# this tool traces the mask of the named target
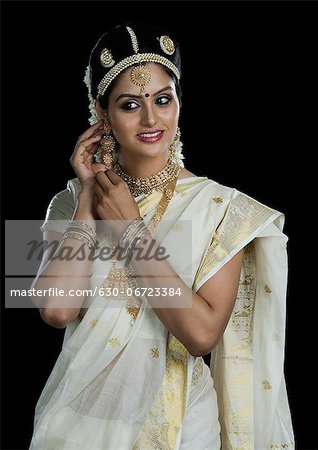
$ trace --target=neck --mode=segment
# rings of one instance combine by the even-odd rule
[[[134,156],[125,154],[124,156],[120,154],[118,161],[123,171],[130,176],[136,178],[145,178],[155,174],[163,169],[166,165],[168,161],[168,156],[164,155],[155,158],[153,157],[145,158],[144,156],[139,158],[135,154]]]

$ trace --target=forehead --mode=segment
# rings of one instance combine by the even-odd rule
[[[161,64],[153,63],[146,63],[147,68],[151,71],[151,79],[149,83],[144,87],[147,92],[157,91],[167,86],[174,86],[174,82],[165,70]],[[120,94],[124,92],[130,93],[136,95],[140,95],[140,87],[133,83],[131,77],[131,73],[134,67],[128,67],[123,73],[119,75],[117,79],[111,94],[112,95]]]

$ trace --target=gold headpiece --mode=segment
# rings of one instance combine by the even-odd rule
[[[165,35],[166,36],[161,36],[159,42],[160,40],[160,44],[161,48],[166,54],[171,55],[175,52],[175,48],[174,43],[170,37]]]
[[[176,65],[167,58],[166,57],[156,53],[139,53],[139,46],[136,34],[132,28],[126,25],[127,32],[129,33],[134,54],[123,59],[116,63],[110,50],[106,48],[101,51],[100,58],[101,64],[106,68],[112,67],[105,75],[100,82],[97,88],[97,96],[99,97],[103,95],[110,84],[117,76],[127,68],[133,65],[138,64],[131,72],[131,79],[134,84],[139,86],[143,92],[145,86],[151,81],[151,73],[149,68],[144,63],[149,62],[158,63],[170,69],[179,82],[180,76],[180,72]],[[175,46],[173,40],[168,36],[165,35],[157,38],[159,40],[162,51],[168,55],[172,55],[175,51]]]
[[[101,53],[100,57],[100,61],[103,66],[103,67],[107,68],[112,67],[115,63],[111,51],[105,48]]]
[[[151,62],[158,63],[165,66],[171,70],[179,81],[180,77],[180,73],[176,66],[170,61],[164,57],[157,54],[149,53],[143,53],[141,54],[136,54],[126,58],[115,65],[110,70],[102,79],[98,86],[98,96],[102,96],[112,81],[123,71],[130,66],[135,64],[139,64],[145,62]]]

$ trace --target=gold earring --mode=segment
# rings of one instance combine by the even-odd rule
[[[114,161],[116,142],[114,138],[111,133],[111,127],[109,123],[108,122],[104,122],[103,129],[105,134],[104,135],[100,143],[101,155],[102,160],[105,165],[110,168],[111,168]]]
[[[177,127],[177,129],[175,137],[173,143],[170,145],[169,150],[169,155],[172,160],[175,160],[177,152],[178,152],[180,144],[181,132],[179,127]]]

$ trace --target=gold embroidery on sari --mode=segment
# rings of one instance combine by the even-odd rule
[[[176,231],[174,232],[178,232],[182,230],[183,229],[181,224],[177,223],[175,223],[171,226],[171,230]]]
[[[243,194],[239,193],[230,203],[229,207],[223,219],[219,225],[213,237],[197,273],[194,283],[194,287],[198,285],[200,281],[224,260],[229,254],[233,250],[258,228],[273,214],[272,210],[257,202],[253,199]]]
[[[134,292],[137,287],[140,287],[134,271],[129,267],[117,268],[115,265],[111,267],[107,277],[104,281],[101,286],[101,291],[105,297],[109,298],[110,297],[120,299],[127,298],[131,298],[131,295],[128,295],[129,292]],[[114,292],[118,292],[119,296],[115,296]]]
[[[110,338],[108,341],[109,345],[113,348],[120,346],[120,342],[118,338]]]
[[[263,388],[266,390],[268,390],[272,389],[272,387],[268,380],[265,380],[261,383],[263,384]]]
[[[213,362],[213,373],[222,370],[222,366],[226,366],[225,376],[222,381],[215,377],[215,387],[218,397],[219,409],[224,412],[220,416],[222,448],[241,448],[254,450],[253,395],[253,335],[254,303],[256,291],[256,273],[254,247],[253,241],[245,248],[237,298],[232,315],[225,332],[223,339],[212,354]]]
[[[265,292],[269,294],[272,293],[272,289],[267,285],[265,285],[264,288]]]
[[[254,281],[254,275],[252,274],[245,274],[245,278],[241,281],[240,282],[239,284],[242,286],[246,286],[251,285]]]
[[[142,304],[142,300],[134,295],[133,294],[141,285],[138,281],[135,273],[130,267],[118,268],[114,265],[111,268],[107,277],[101,286],[105,297],[120,300],[126,300],[125,307],[126,312],[133,318],[131,324],[132,326],[137,317]],[[116,291],[118,295],[114,295]]]
[[[90,322],[91,327],[94,328],[96,325],[98,321],[97,319],[92,319]]]
[[[166,450],[171,450],[175,449],[177,439],[186,410],[187,392],[188,350],[172,335],[168,342],[166,357],[166,369],[160,391],[157,396],[145,422],[134,445],[133,450],[157,449]]]
[[[151,356],[154,358],[158,358],[160,355],[159,349],[156,347],[155,347],[151,349]]]
[[[201,178],[200,176],[200,178],[190,181],[185,182],[180,184],[177,184],[176,189],[176,193],[183,197],[184,196],[188,195],[187,194],[186,190],[187,190],[197,184],[208,179],[207,177]]]
[[[195,362],[193,369],[191,383],[191,390],[197,385],[199,381],[202,377],[203,373],[203,359],[202,357],[198,357]]]
[[[291,447],[289,448],[294,448],[294,442],[289,442],[289,443],[273,444],[271,445],[271,449],[278,449],[287,448]]]
[[[137,201],[140,213],[143,217],[153,208],[158,205],[160,200],[162,196],[162,192],[154,192],[149,196],[141,199]],[[202,178],[200,177],[197,179],[180,184],[177,183],[175,190],[175,194],[178,194],[182,196],[187,196],[187,190],[191,188],[197,184],[208,179],[207,177]],[[171,190],[170,195],[173,195],[173,192]]]
[[[223,199],[220,197],[213,197],[212,199],[216,204],[220,204],[223,203]]]
[[[135,297],[131,298],[129,298],[126,303],[125,308],[128,313],[132,318],[132,321],[135,321],[139,313],[142,302],[141,300]]]

